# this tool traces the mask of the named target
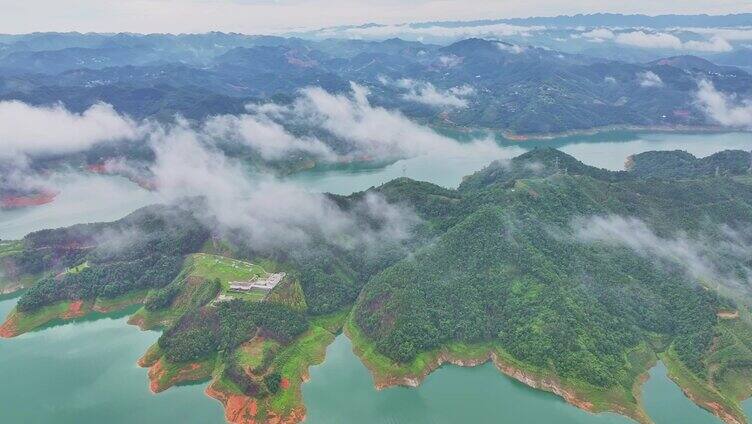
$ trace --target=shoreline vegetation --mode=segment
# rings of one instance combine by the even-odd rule
[[[615,390],[608,393],[586,384],[570,382],[558,377],[549,371],[537,369],[514,359],[502,349],[492,343],[467,344],[463,343],[451,343],[434,350],[420,354],[409,364],[400,364],[377,352],[372,343],[365,337],[352,320],[348,320],[344,329],[345,335],[351,340],[354,353],[368,369],[373,378],[376,389],[381,390],[395,386],[418,387],[428,375],[446,364],[464,367],[476,367],[491,361],[499,372],[532,388],[548,392],[558,396],[571,405],[591,413],[615,412],[633,419],[642,424],[651,424],[652,421],[644,410],[640,397],[642,383],[647,380],[649,369],[657,363],[649,348],[637,353],[643,365],[631,391]]]
[[[0,338],[11,338],[19,336],[25,333],[36,331],[58,323],[63,323],[83,318],[90,317],[95,314],[104,315],[123,311],[129,308],[144,302],[147,295],[147,291],[139,291],[110,299],[98,299],[92,302],[81,300],[59,302],[42,308],[32,313],[21,312],[14,308],[5,319],[0,328]]]
[[[665,351],[659,354],[660,359],[663,361],[667,368],[669,378],[681,389],[685,396],[697,405],[713,414],[727,424],[744,424],[748,422],[739,402],[743,399],[729,399],[717,390],[709,386],[699,379],[681,363],[677,357],[672,345]]]
[[[641,424],[653,424],[643,407],[641,396],[642,385],[647,381],[649,371],[659,359],[666,365],[669,377],[691,401],[710,412],[727,424],[743,424],[747,422],[738,400],[731,401],[699,380],[679,361],[671,347],[657,354],[645,344],[634,351],[635,381],[631,391],[621,390],[606,391],[580,382],[567,381],[546,370],[537,369],[514,359],[502,349],[492,343],[451,343],[434,350],[422,353],[410,363],[400,364],[377,352],[372,342],[356,327],[350,308],[314,319],[309,330],[277,354],[274,362],[283,369],[282,390],[272,397],[259,399],[246,395],[231,381],[223,376],[224,364],[220,354],[201,361],[178,363],[170,362],[156,343],[152,345],[136,363],[146,369],[150,391],[156,395],[175,386],[208,382],[204,393],[223,404],[226,421],[231,424],[250,424],[260,422],[295,424],[305,420],[305,407],[300,386],[309,380],[308,368],[324,362],[326,350],[338,334],[343,333],[352,342],[352,351],[368,369],[377,391],[396,386],[417,387],[433,372],[447,364],[464,367],[476,367],[491,361],[500,373],[532,388],[552,393],[571,405],[591,413],[614,412],[630,418]],[[104,302],[60,302],[31,315],[12,311],[0,328],[0,338],[11,338],[49,326],[88,317],[92,314],[112,314],[145,302],[146,293],[137,293]],[[130,315],[129,323],[145,331],[159,327],[143,327],[133,320],[141,309]]]
[[[377,391],[396,386],[417,387],[433,372],[447,364],[463,367],[476,367],[491,361],[500,373],[532,388],[552,393],[571,405],[591,413],[613,412],[630,418],[641,424],[653,424],[652,420],[645,410],[642,399],[642,387],[649,377],[649,372],[661,359],[667,368],[669,377],[693,403],[713,414],[726,424],[744,424],[748,422],[739,402],[749,398],[749,392],[736,399],[729,399],[699,379],[682,364],[671,346],[664,351],[656,353],[650,347],[643,345],[633,351],[633,363],[635,367],[634,382],[631,391],[617,389],[609,391],[580,382],[562,379],[550,371],[535,368],[516,360],[501,348],[491,343],[468,344],[462,343],[451,343],[428,352],[421,353],[410,363],[400,364],[377,352],[375,347],[359,329],[352,319],[348,319],[342,332],[351,340],[353,352],[368,369]]]
[[[158,344],[152,345],[137,362],[140,367],[148,369],[147,376],[150,392],[157,394],[179,385],[208,382],[205,393],[224,405],[226,422],[233,424],[248,424],[260,422],[297,424],[305,419],[305,407],[303,403],[301,385],[309,379],[308,368],[324,361],[326,349],[340,332],[350,310],[346,309],[339,312],[314,318],[309,329],[289,344],[275,351],[270,366],[281,373],[280,390],[273,395],[259,399],[244,394],[240,388],[223,374],[227,353],[219,353],[201,361],[172,362],[167,359]],[[146,293],[141,292],[106,301],[87,302],[81,301],[68,301],[45,307],[31,315],[12,310],[0,328],[0,338],[12,338],[53,325],[71,322],[97,314],[115,313],[146,302]],[[130,315],[129,323],[144,331],[161,327],[161,325],[145,326],[134,319],[143,308]]]

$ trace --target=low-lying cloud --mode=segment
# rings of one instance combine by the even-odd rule
[[[516,54],[521,54],[525,52],[526,48],[522,46],[514,44],[499,42],[500,43],[496,43],[497,47],[501,50],[509,53]]]
[[[662,87],[664,84],[662,80],[658,75],[651,71],[646,71],[638,74],[637,76],[638,80],[638,84],[643,87]]]
[[[404,24],[400,25],[376,25],[339,29],[321,30],[318,34],[323,37],[338,37],[353,38],[382,39],[398,37],[402,38],[419,39],[426,37],[449,39],[455,40],[475,37],[484,38],[493,38],[515,36],[529,36],[536,32],[546,30],[545,26],[522,26],[500,23],[494,24],[465,26],[419,25]]]
[[[657,32],[659,33],[652,33],[641,31],[632,31],[634,32],[622,33],[615,35],[614,39],[616,43],[644,48],[655,49],[663,49],[684,50],[710,52],[727,52],[734,49],[723,37],[713,36],[707,40],[695,40],[683,41],[678,37],[672,34]]]
[[[47,155],[71,153],[88,149],[97,143],[121,140],[133,140],[142,136],[139,125],[129,118],[116,112],[112,106],[101,103],[95,104],[82,113],[72,113],[60,104],[49,106],[32,106],[19,101],[1,101],[0,106],[0,139],[2,143],[0,158],[22,158],[27,156],[43,154]]]
[[[693,237],[681,232],[669,237],[658,236],[644,221],[637,218],[614,215],[582,217],[572,220],[571,226],[577,241],[588,243],[598,242],[609,245],[629,248],[637,254],[655,261],[657,265],[668,265],[682,269],[690,278],[709,284],[719,284],[735,290],[742,289],[749,290],[752,279],[752,270],[745,265],[752,261],[752,233],[748,231],[737,231],[725,225],[715,228],[713,233]]]
[[[339,140],[346,151],[337,152],[343,158],[388,160],[415,156],[438,151],[461,153],[470,149],[479,149],[487,151],[489,155],[498,157],[503,155],[503,151],[490,136],[465,143],[460,143],[453,139],[439,134],[430,128],[414,122],[398,111],[372,105],[368,98],[371,92],[365,87],[352,82],[350,94],[333,94],[317,87],[302,89],[299,97],[290,105],[269,104],[251,107],[255,113],[263,114],[278,122],[294,123],[298,127],[311,129],[324,134],[330,139]],[[470,95],[473,91],[468,87],[456,87],[447,93],[459,97]],[[409,87],[416,83],[402,81],[403,87]]]
[[[602,43],[608,40],[619,44],[648,49],[662,49],[681,50],[703,52],[727,52],[733,50],[733,46],[726,40],[730,39],[720,33],[706,33],[710,37],[706,39],[681,41],[683,40],[674,34],[663,32],[649,32],[641,30],[624,32],[616,32],[608,28],[596,28],[596,29],[573,35],[576,38],[584,38],[592,42]]]
[[[641,31],[633,31],[635,32],[623,33],[614,37],[617,43],[627,45],[644,48],[659,49],[682,49],[682,42],[678,37],[664,33],[648,33]]]
[[[724,126],[742,128],[752,128],[752,99],[739,99],[732,95],[727,95],[717,90],[711,81],[701,80],[698,84],[698,90],[695,95],[696,99],[696,103],[708,118]]]
[[[439,65],[446,68],[452,68],[458,66],[462,63],[464,59],[459,56],[451,54],[452,55],[444,55],[439,57],[438,60]]]
[[[595,42],[601,42],[615,38],[615,35],[613,31],[607,28],[595,28],[597,29],[590,30],[577,35],[578,37],[582,37]]]
[[[407,237],[411,229],[419,220],[411,210],[389,204],[376,194],[368,195],[354,207],[352,212],[343,211],[326,195],[307,191],[292,184],[283,182],[270,177],[250,173],[239,161],[229,158],[220,151],[200,142],[191,130],[176,125],[151,140],[156,156],[152,170],[160,193],[167,202],[177,202],[188,197],[198,196],[203,199],[198,211],[207,222],[218,224],[220,230],[242,235],[255,250],[302,249],[319,237],[343,248],[369,247],[381,240],[399,241]],[[369,225],[377,221],[377,226]]]
[[[693,33],[719,37],[729,41],[748,41],[752,40],[752,28],[747,27],[745,28],[706,28],[691,27],[687,28],[674,28],[674,30]]]
[[[284,159],[294,153],[328,162],[369,159],[388,160],[410,157],[438,150],[478,148],[494,150],[499,148],[490,137],[467,143],[459,143],[411,120],[398,111],[375,106],[370,103],[368,89],[353,82],[350,93],[334,94],[317,87],[303,88],[292,103],[283,105],[272,103],[247,105],[247,113],[236,115],[217,115],[200,122],[190,122],[178,116],[172,123],[161,123],[147,120],[138,122],[117,112],[108,104],[97,104],[80,114],[69,111],[60,105],[34,107],[18,101],[0,102],[0,138],[3,142],[0,160],[24,163],[28,156],[73,153],[87,150],[98,143],[124,141],[145,141],[173,127],[181,128],[203,144],[217,146],[230,143],[246,146],[268,161]],[[427,82],[403,79],[388,83],[404,91],[404,99],[436,107],[451,108],[467,108],[468,100],[476,92],[469,84],[442,90]]]
[[[409,236],[411,229],[419,220],[409,208],[389,204],[377,194],[371,192],[345,212],[327,195],[315,193],[250,169],[248,163],[229,156],[223,149],[227,141],[250,146],[266,159],[279,159],[291,152],[305,152],[326,160],[373,160],[396,159],[427,154],[464,155],[470,153],[491,159],[509,157],[509,151],[500,147],[491,136],[462,143],[412,121],[398,111],[372,105],[365,87],[353,83],[349,93],[334,94],[317,87],[303,88],[295,100],[287,104],[270,103],[249,105],[245,114],[216,116],[201,122],[193,122],[177,117],[172,122],[134,121],[115,112],[111,106],[97,105],[82,114],[71,113],[59,106],[38,108],[16,103],[12,104],[13,110],[25,112],[15,117],[19,122],[33,122],[37,128],[54,129],[30,147],[23,141],[35,138],[38,129],[32,127],[11,135],[13,125],[1,127],[13,139],[18,151],[29,153],[69,152],[85,150],[98,142],[122,140],[140,140],[153,150],[153,159],[137,163],[115,159],[103,162],[102,168],[137,179],[147,174],[153,196],[163,202],[184,204],[186,198],[199,198],[197,210],[207,222],[224,231],[240,235],[257,249],[304,249],[313,240],[324,240],[343,248],[371,248],[385,241],[397,242]],[[473,95],[471,87],[455,87],[447,92],[458,97]]]
[[[233,140],[253,148],[265,159],[273,160],[282,158],[291,152],[303,152],[327,160],[332,160],[335,155],[331,148],[315,137],[309,136],[297,137],[288,132],[283,126],[264,115],[223,115],[210,118],[204,125],[202,129],[205,135],[212,139],[219,140]]]
[[[468,85],[457,86],[446,90],[439,89],[429,82],[406,79],[401,79],[394,81],[382,76],[378,79],[382,84],[395,87],[399,89],[408,90],[401,97],[406,100],[431,106],[441,108],[464,108],[468,107],[468,102],[467,97],[471,96],[475,94],[475,89]]]

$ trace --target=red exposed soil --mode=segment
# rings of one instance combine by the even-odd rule
[[[145,177],[134,174],[130,172],[124,172],[111,169],[106,162],[93,164],[87,166],[87,170],[94,173],[108,175],[119,175],[124,177],[135,183],[145,190],[153,191],[156,190],[157,186],[156,182]]]
[[[285,378],[282,378],[280,385],[282,389],[287,389],[290,387],[290,383],[289,379]]]
[[[738,319],[739,317],[739,312],[737,311],[720,311],[716,314],[718,318],[723,319]]]
[[[682,390],[686,396],[696,404],[708,410],[727,424],[745,424],[746,421],[738,417],[732,412],[728,411],[728,409],[719,403],[710,401],[698,401],[698,398],[686,389],[682,388]]]
[[[160,388],[159,381],[164,374],[164,370],[163,365],[161,359],[149,368],[148,375],[150,382],[149,386],[152,393],[158,393],[164,390],[164,388]]]
[[[209,396],[220,401],[224,405],[225,411],[225,417],[228,422],[232,424],[257,424],[256,417],[258,410],[257,402],[255,399],[241,395],[229,394],[216,390],[213,384],[208,386],[205,393]]]
[[[266,422],[270,424],[296,424],[301,422],[305,420],[305,408],[299,407],[293,410],[288,416],[284,417],[280,417],[276,415],[271,415],[267,418]]]
[[[147,330],[145,319],[144,317],[140,316],[133,315],[128,319],[127,323],[131,325],[134,325],[138,327],[142,330]]]
[[[105,307],[98,305],[95,304],[92,308],[93,311],[96,312],[105,314],[114,312],[120,309],[122,309],[117,305]]]
[[[567,402],[577,407],[587,411],[593,411],[593,404],[583,399],[579,398],[577,394],[562,387],[561,383],[552,378],[538,377],[503,362],[494,355],[493,359],[495,364],[500,371],[509,376],[531,387],[551,392],[561,397]]]
[[[708,408],[712,413],[718,417],[724,422],[728,424],[743,424],[743,421],[738,418],[734,415],[730,413],[721,405],[715,402],[709,402],[703,406]]]
[[[84,302],[83,300],[77,300],[75,301],[71,301],[66,311],[58,316],[57,318],[64,320],[68,320],[82,317],[91,310]],[[5,338],[10,338],[22,334],[22,332],[18,330],[18,317],[13,313],[0,328],[0,337]]]
[[[138,360],[139,365],[143,367],[149,366],[148,376],[150,381],[149,387],[152,393],[159,393],[181,382],[194,380],[195,376],[193,373],[201,368],[201,365],[197,363],[186,364],[177,374],[171,377],[167,381],[163,381],[166,372],[162,358],[150,364],[145,356]]]
[[[225,409],[225,417],[228,423],[233,424],[256,424],[262,422],[269,424],[298,424],[306,419],[305,408],[301,406],[294,408],[288,415],[282,416],[269,412],[265,419],[261,420],[258,416],[259,405],[255,399],[242,395],[226,393],[216,389],[212,383],[206,390],[206,394],[211,397],[220,401],[223,405]]]
[[[17,320],[15,316],[12,316],[4,322],[0,328],[0,338],[10,338],[18,336],[19,334],[17,327]]]
[[[35,194],[12,196],[5,196],[0,199],[0,208],[5,209],[14,209],[41,205],[51,203],[59,193],[51,191],[43,191]]]
[[[81,300],[71,301],[67,311],[63,314],[62,314],[60,318],[65,320],[70,319],[79,318],[85,315],[84,307],[84,302]]]
[[[140,367],[145,368],[149,368],[155,365],[156,362],[152,360],[153,359],[149,357],[146,354],[144,355],[138,359],[137,364]]]

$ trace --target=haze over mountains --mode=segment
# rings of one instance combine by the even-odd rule
[[[667,16],[581,15],[570,17],[340,27],[272,36],[212,32],[203,34],[157,34],[37,33],[21,35],[0,35],[0,122],[6,123],[0,133],[9,147],[0,156],[3,191],[38,187],[25,173],[20,184],[12,169],[44,169],[57,162],[118,171],[148,186],[150,164],[156,159],[153,146],[187,133],[202,145],[213,146],[256,167],[272,166],[287,173],[315,163],[360,160],[390,161],[437,149],[455,148],[456,142],[436,130],[470,134],[476,148],[494,149],[492,139],[501,135],[524,138],[616,127],[663,129],[747,129],[752,127],[752,81],[748,41],[752,38],[752,14],[720,16]]]
[[[570,17],[418,24],[395,26],[369,25],[358,27],[342,27],[297,34],[293,38],[219,33],[173,35],[46,33],[0,36],[0,99],[16,99],[34,105],[62,102],[70,111],[81,112],[98,102],[110,103],[117,111],[135,118],[172,119],[176,113],[190,119],[244,112],[246,103],[291,102],[302,88],[315,86],[332,93],[349,93],[351,81],[368,88],[372,104],[398,110],[409,117],[430,124],[454,127],[479,127],[521,134],[552,133],[616,125],[651,126],[749,126],[749,122],[732,122],[719,115],[718,101],[729,109],[743,104],[752,94],[752,78],[744,68],[750,66],[751,15],[654,17],[611,15],[591,15]],[[711,83],[704,88],[710,99],[699,97],[701,80]]]

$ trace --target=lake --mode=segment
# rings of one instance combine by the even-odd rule
[[[137,366],[136,361],[159,336],[158,332],[145,332],[126,324],[127,317],[122,314],[113,314],[97,319],[85,319],[25,334],[13,339],[0,339],[0,420],[4,423],[32,424],[141,423],[224,423],[221,404],[203,394],[203,385],[177,387],[156,396],[149,392],[147,370]],[[0,315],[5,317],[15,304],[16,299],[0,300]]]
[[[719,151],[730,149],[752,150],[752,133],[720,133],[698,134],[614,132],[599,135],[587,136],[574,136],[550,140],[518,142],[500,142],[501,148],[491,157],[487,151],[469,148],[449,156],[437,153],[402,160],[380,167],[361,165],[348,165],[321,167],[293,175],[290,180],[311,190],[343,194],[364,190],[403,176],[418,180],[431,182],[449,188],[457,188],[463,177],[481,169],[495,159],[511,158],[531,149],[539,147],[555,147],[587,164],[611,170],[623,170],[627,157],[633,154],[653,150],[685,150],[699,157],[704,157]]]
[[[156,332],[144,332],[126,324],[125,316],[116,314],[58,325],[0,342],[0,419],[10,423],[201,423],[224,423],[221,405],[203,394],[204,384],[178,387],[155,396],[149,392],[146,370],[136,366],[136,360],[160,335]],[[571,406],[554,395],[531,389],[504,376],[489,364],[474,368],[447,366],[435,371],[418,389],[392,388],[377,392],[367,371],[352,353],[348,339],[340,335],[328,349],[326,362],[311,369],[312,381],[302,386],[310,423],[451,423],[462,422],[588,424],[630,423],[628,419],[612,414],[592,415]],[[510,157],[537,146],[555,146],[589,164],[610,169],[622,169],[626,156],[643,151],[684,149],[700,157],[725,149],[752,149],[752,135],[745,133],[705,134],[655,134],[613,133],[602,135],[520,143],[502,143],[495,157],[471,149],[448,157],[438,153],[379,166],[334,166],[318,168],[292,176],[288,179],[311,190],[345,194],[376,186],[401,175],[455,188],[464,176],[481,168],[496,158]],[[54,203],[40,207],[0,212],[0,239],[14,239],[38,229],[117,219],[142,206],[158,201],[158,197],[119,177],[66,173],[51,177],[60,194]],[[720,423],[715,417],[691,403],[667,377],[661,363],[653,369],[644,389],[645,407],[658,424],[684,423],[689,424]],[[0,300],[0,317],[6,316],[17,300]],[[752,402],[746,401],[745,410],[752,416]]]
[[[99,222],[116,220],[141,207],[158,201],[156,194],[147,191],[123,177],[84,173],[69,170],[49,177],[46,185],[60,192],[52,203],[35,207],[10,210],[0,210],[0,239],[19,239],[30,232],[48,228],[64,227],[84,222]]]

